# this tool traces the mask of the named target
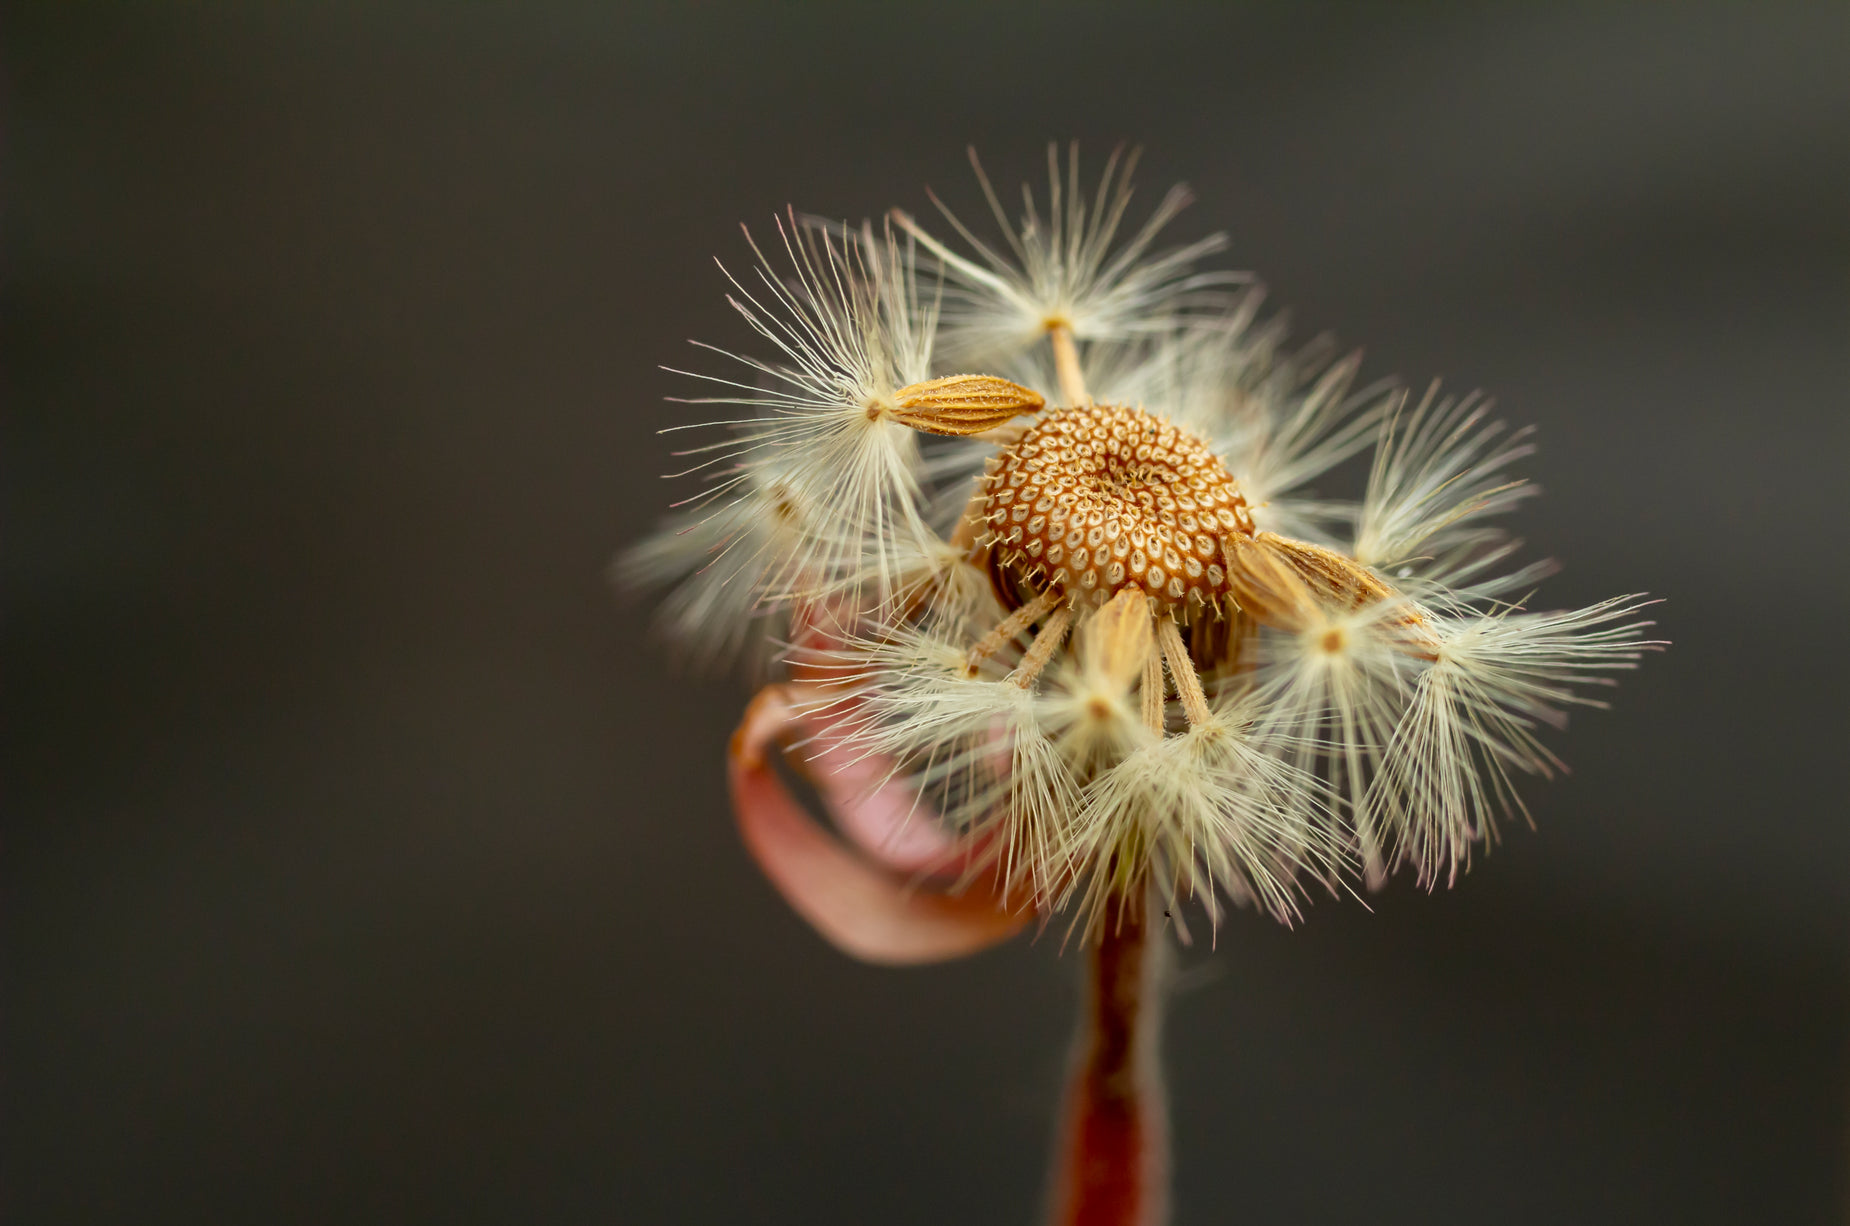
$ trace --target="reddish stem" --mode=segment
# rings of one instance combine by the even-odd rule
[[[1072,1065],[1055,1176],[1053,1226],[1158,1226],[1167,1219],[1169,1166],[1166,1105],[1159,1060],[1161,928],[1148,922],[1146,906],[1141,902],[1124,902],[1090,952],[1089,991]]]

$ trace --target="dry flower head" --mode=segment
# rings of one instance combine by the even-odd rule
[[[1290,352],[1249,276],[1201,268],[1222,237],[1157,251],[1159,231],[1188,198],[1178,188],[1123,242],[1132,159],[1112,158],[1095,193],[1081,191],[1077,157],[1050,151],[1050,209],[1011,220],[978,168],[1004,239],[988,243],[945,210],[962,252],[905,215],[855,228],[792,218],[778,226],[784,259],[760,258],[753,283],[733,278],[735,308],[776,353],[742,358],[707,401],[740,408],[696,454],[707,484],[658,536],[629,555],[633,577],[673,584],[664,627],[710,662],[771,642],[816,756],[854,765],[885,798],[900,790],[910,819],[947,832],[965,881],[982,875],[1009,905],[1044,914],[1074,907],[1083,932],[1147,889],[1200,901],[1215,919],[1227,899],[1292,919],[1310,883],[1336,889],[1407,867],[1426,886],[1453,879],[1517,801],[1512,774],[1550,772],[1559,764],[1535,732],[1649,647],[1635,596],[1563,613],[1528,613],[1519,602],[1545,567],[1506,568],[1514,543],[1491,520],[1534,491],[1509,471],[1530,449],[1477,399],[1354,384],[1359,363],[1320,343]],[[1311,483],[1370,445],[1376,456],[1359,504],[1317,495]]]

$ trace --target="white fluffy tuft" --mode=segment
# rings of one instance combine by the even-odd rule
[[[792,221],[776,225],[790,269],[785,276],[753,241],[758,285],[751,287],[727,271],[737,295],[728,299],[755,332],[779,352],[780,360],[768,361],[701,345],[748,368],[752,381],[686,371],[677,372],[722,387],[723,394],[688,399],[687,403],[741,406],[749,415],[700,424],[725,429],[727,438],[684,453],[701,458],[689,471],[713,474],[712,485],[689,501],[700,508],[740,501],[768,468],[802,505],[828,507],[828,529],[811,535],[773,574],[776,583],[760,595],[781,601],[822,587],[849,585],[870,572],[882,589],[892,580],[894,556],[904,546],[922,546],[929,533],[919,514],[919,436],[890,416],[898,389],[930,377],[936,307],[920,296],[911,246],[870,229],[836,233]]]
[[[1182,317],[1225,304],[1228,288],[1248,280],[1244,273],[1196,270],[1201,259],[1224,248],[1225,237],[1217,234],[1176,248],[1152,252],[1158,234],[1193,198],[1184,186],[1172,187],[1146,221],[1122,243],[1117,241],[1132,195],[1130,181],[1138,155],[1111,154],[1092,198],[1081,190],[1076,144],[1069,152],[1063,169],[1058,147],[1049,145],[1049,204],[1043,217],[1030,188],[1024,186],[1022,219],[1014,225],[972,149],[971,161],[1006,246],[1000,250],[984,242],[939,202],[944,218],[977,254],[974,260],[955,252],[904,219],[935,259],[943,280],[943,343],[955,359],[968,362],[999,362],[1039,341],[1056,322],[1066,325],[1078,341],[1117,341],[1161,331]]]
[[[1527,816],[1508,773],[1509,768],[1549,777],[1562,763],[1536,736],[1539,725],[1563,726],[1565,705],[1604,706],[1603,701],[1579,692],[1579,687],[1612,684],[1604,673],[1635,668],[1642,652],[1662,646],[1641,637],[1651,622],[1636,619],[1644,601],[1622,596],[1580,610],[1432,619],[1437,640],[1436,659],[1419,677],[1375,779],[1371,800],[1402,815],[1394,861],[1412,866],[1423,885],[1451,882],[1468,861],[1471,844],[1493,837],[1495,819],[1516,812]],[[1391,807],[1382,802],[1389,792],[1395,795]]]

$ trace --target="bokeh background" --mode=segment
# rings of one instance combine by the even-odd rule
[[[604,571],[671,498],[663,439],[687,337],[742,342],[713,264],[786,205],[846,218],[928,206],[924,186],[977,206],[962,149],[974,141],[1000,181],[1042,176],[1045,141],[1078,137],[1093,167],[1121,139],[1145,144],[1144,199],[1185,178],[1202,197],[1175,234],[1224,229],[1302,329],[1367,344],[1370,371],[1486,388],[1542,435],[1520,532],[1567,564],[1546,603],[1650,590],[1674,643],[1561,743],[1575,773],[1529,790],[1539,830],[1516,829],[1452,891],[1318,905],[1294,932],[1243,914],[1186,957],[1167,1036],[1177,1132],[1177,1222],[1807,1223],[1844,1219],[1850,1072],[1850,813],[1846,813],[1846,340],[1850,335],[1850,10],[1841,5],[1392,7],[353,5],[12,5],[4,19],[4,597],[5,1215],[10,1222],[1023,1223],[1035,1217],[1079,967],[1048,938],[935,969],[872,970],[827,949],[776,898],[733,839],[719,766],[744,691],[678,674]]]

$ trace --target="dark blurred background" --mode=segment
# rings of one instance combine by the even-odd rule
[[[719,768],[743,689],[677,676],[603,572],[671,498],[663,439],[687,336],[741,342],[711,261],[787,204],[844,218],[977,196],[962,151],[975,141],[1000,181],[1041,178],[1047,139],[1145,143],[1144,199],[1184,177],[1201,195],[1176,235],[1224,228],[1301,327],[1368,345],[1370,371],[1486,388],[1542,435],[1523,535],[1568,563],[1545,604],[1651,590],[1674,642],[1560,743],[1575,773],[1528,790],[1540,829],[1517,829],[1453,891],[1318,905],[1295,932],[1242,913],[1186,960],[1169,1030],[1180,1222],[1787,1223],[1843,1220],[1850,1098],[1845,498],[1850,290],[1850,8],[1821,6],[1461,8],[485,6],[12,6],[4,19],[5,1215],[10,1222],[1026,1222],[1035,1217],[1078,971],[1049,939],[935,969],[871,970],[825,948],[757,876],[733,837]]]

